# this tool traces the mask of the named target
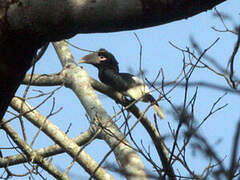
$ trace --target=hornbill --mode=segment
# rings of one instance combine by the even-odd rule
[[[129,97],[135,100],[141,100],[144,102],[151,102],[156,112],[161,119],[164,119],[164,114],[162,110],[159,106],[157,102],[152,95],[151,96],[150,90],[148,87],[142,80],[135,76],[131,74],[127,73],[120,73],[119,70],[118,63],[113,54],[102,48],[97,51],[89,54],[85,56],[80,59],[79,64],[81,63],[85,63],[94,65],[98,70],[98,76],[100,80],[100,81],[116,90],[120,92],[124,95]]]

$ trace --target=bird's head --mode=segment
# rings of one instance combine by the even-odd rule
[[[116,61],[115,57],[111,53],[106,50],[102,48],[97,51],[89,54],[85,56],[80,59],[79,64],[82,63],[92,64],[93,65],[99,69],[103,69],[101,68],[107,69],[105,68],[113,69],[117,71],[119,71],[117,59]]]

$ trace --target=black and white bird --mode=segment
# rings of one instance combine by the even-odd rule
[[[161,119],[164,119],[164,114],[162,110],[159,106],[157,102],[151,94],[149,88],[142,80],[135,76],[131,74],[127,73],[120,73],[118,63],[113,54],[102,48],[97,51],[89,54],[85,56],[80,59],[79,63],[85,63],[94,65],[98,70],[98,76],[100,80],[100,81],[116,90],[120,92],[125,96],[127,96],[135,100],[139,100],[139,99],[144,102],[149,102],[153,104],[154,109],[158,115]]]

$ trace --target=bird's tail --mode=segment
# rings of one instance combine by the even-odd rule
[[[154,104],[153,106],[155,111],[156,111],[157,115],[161,118],[159,119],[165,119],[165,117],[164,113],[162,109],[158,104]]]
[[[152,103],[155,111],[160,118],[161,119],[165,119],[165,117],[164,113],[162,109],[158,104],[157,102],[152,95],[148,93],[149,94],[146,94],[144,98],[145,98],[145,101],[148,101]]]

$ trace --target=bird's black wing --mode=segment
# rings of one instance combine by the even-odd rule
[[[128,83],[128,87],[131,88],[139,86],[144,85],[144,82],[136,76],[133,75],[128,73],[119,73],[120,76]]]
[[[99,77],[100,81],[109,86],[113,88],[118,91],[122,92],[126,91],[129,87],[129,85],[125,78],[124,78],[120,75],[121,74],[111,69],[106,69],[101,72],[99,72]]]

